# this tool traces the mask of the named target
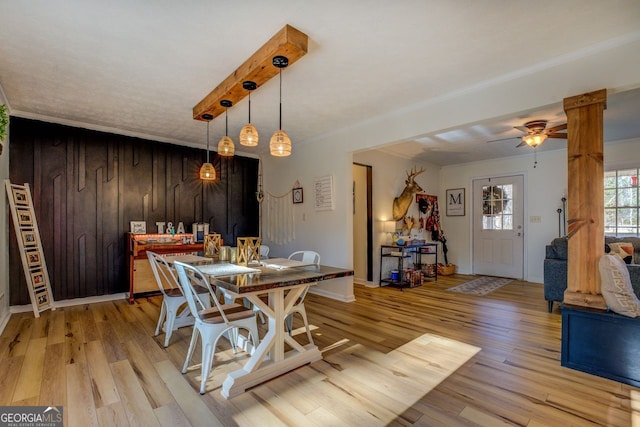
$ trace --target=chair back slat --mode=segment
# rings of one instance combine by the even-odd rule
[[[149,251],[146,252],[153,273],[159,288],[165,297],[167,294],[167,290],[178,288],[177,278],[172,269],[164,258],[156,253]]]
[[[303,251],[295,251],[289,255],[288,259],[292,259],[301,261],[307,263],[312,263],[319,267],[320,263],[320,256],[318,252],[305,250]],[[296,303],[297,304],[301,303],[304,299],[310,287],[306,287],[299,297]]]
[[[270,250],[270,247],[266,245],[262,244],[260,246],[260,251],[259,249],[261,259],[265,259],[268,258]]]
[[[301,261],[307,263],[311,263],[315,264],[319,266],[320,264],[320,255],[314,251],[305,250],[303,251],[296,251],[289,255],[288,259],[292,259]]]
[[[207,289],[214,303],[225,323],[230,323],[208,279],[197,267],[177,261],[173,263],[178,274],[178,282],[187,299],[192,314],[201,321],[205,321],[200,312],[206,308],[198,297],[194,286],[200,286]]]

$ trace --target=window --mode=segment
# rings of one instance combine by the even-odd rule
[[[509,184],[505,185],[493,185],[483,186],[483,230],[513,230],[513,185]]]
[[[605,234],[628,235],[639,236],[639,215],[638,168],[629,169],[606,171],[604,177]]]

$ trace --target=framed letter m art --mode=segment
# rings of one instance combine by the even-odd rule
[[[446,216],[465,216],[465,188],[459,188],[457,189],[446,189]]]

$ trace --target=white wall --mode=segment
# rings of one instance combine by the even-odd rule
[[[545,245],[558,235],[558,218],[557,209],[562,206],[561,199],[567,188],[567,160],[566,149],[537,153],[537,167],[533,169],[534,155],[530,154],[504,159],[443,167],[441,178],[442,182],[441,197],[444,197],[446,188],[466,188],[466,216],[442,216],[443,228],[447,237],[449,262],[457,265],[459,274],[472,274],[472,231],[471,220],[473,195],[472,190],[473,179],[510,175],[525,175],[524,224],[524,279],[529,281],[543,283],[543,261],[545,253]],[[541,223],[529,223],[531,215],[541,217]]]
[[[268,156],[263,159],[263,182],[265,190],[273,194],[280,195],[290,191],[297,179],[304,190],[304,203],[294,205],[295,217],[295,239],[291,242],[279,245],[267,239],[263,240],[270,248],[270,257],[284,257],[296,250],[313,250],[321,254],[321,264],[351,269],[353,265],[352,207],[352,154],[340,151],[339,155],[335,154],[332,147],[327,144],[296,145],[290,157],[280,158]],[[321,294],[344,301],[353,301],[353,276],[324,282],[312,287],[310,292]],[[328,175],[332,176],[334,188],[333,194],[334,210],[316,211],[314,203],[314,179]]]
[[[538,154],[538,167],[533,168],[533,155],[527,155],[506,159],[445,167],[441,171],[442,186],[440,195],[444,194],[446,188],[466,187],[467,207],[470,208],[472,199],[472,181],[477,178],[521,174],[525,175],[525,254],[524,277],[526,281],[543,283],[543,263],[546,245],[554,238],[558,236],[558,218],[557,209],[562,207],[561,198],[567,193],[567,150],[563,149]],[[442,217],[443,227],[447,237],[450,262],[458,264],[458,272],[465,274],[472,274],[472,233],[470,209],[464,217]],[[632,167],[640,167],[640,140],[605,144],[604,153],[605,168]],[[541,223],[530,223],[531,216],[540,216]]]
[[[412,160],[396,157],[377,150],[370,150],[353,154],[353,158],[355,162],[372,166],[373,208],[374,231],[373,236],[373,281],[377,284],[379,280],[380,263],[379,254],[380,245],[389,241],[389,236],[382,229],[383,221],[392,220],[392,213],[393,199],[400,195],[405,186],[406,173],[415,167],[419,168],[424,167],[425,171],[417,176],[415,180],[423,189],[426,194],[438,195],[440,188],[440,167],[428,164],[417,164]],[[412,203],[407,214],[417,219],[419,215],[417,203]],[[421,235],[416,235],[418,227],[416,226],[412,233],[416,237],[430,239],[426,232]]]
[[[9,231],[9,212],[4,180],[9,178],[9,135],[7,134],[2,154],[0,156],[0,182],[2,182],[0,209],[0,334],[5,327],[10,315],[9,310]],[[6,104],[6,100],[3,95],[2,89],[0,86],[0,104]]]
[[[640,167],[640,139],[614,143],[605,145],[604,156],[605,170],[614,169],[619,169],[627,167]],[[640,117],[640,112],[637,113]]]
[[[425,134],[441,132],[460,126],[560,102],[564,98],[603,88],[618,91],[640,87],[640,41],[633,37],[550,61],[534,68],[494,79],[433,100],[428,100],[381,117],[372,117],[366,121],[306,143],[294,143],[292,157],[279,159],[266,156],[264,160],[265,189],[279,195],[291,188],[297,178],[305,188],[305,204],[296,206],[296,241],[276,248],[275,254],[285,255],[295,248],[315,248],[323,254],[323,263],[351,268],[353,247],[351,194],[353,153]],[[559,201],[566,188],[566,151],[538,154],[539,167],[533,170],[533,156],[527,156],[448,168],[440,174],[439,200],[443,200],[445,189],[465,187],[469,196],[470,182],[473,177],[519,172],[526,175],[527,196],[526,216],[539,215],[543,221],[539,224],[527,223],[526,264],[526,280],[541,282],[544,245],[557,234],[557,210]],[[449,248],[450,261],[460,265],[460,272],[469,272],[471,265],[468,214],[464,217],[441,217]],[[383,211],[403,185],[404,176],[396,170],[404,171],[408,165],[394,166],[395,162],[389,155],[380,168],[400,182],[387,180],[379,184],[374,170],[374,187],[377,194],[385,194],[388,199],[377,200],[374,193],[374,220],[391,213]],[[315,212],[308,196],[314,177],[332,174],[335,180],[336,209],[331,212]],[[340,289],[337,294],[348,295],[349,289]],[[307,222],[300,219],[303,213],[307,213]],[[358,162],[367,163],[358,153]]]

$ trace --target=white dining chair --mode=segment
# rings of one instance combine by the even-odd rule
[[[175,326],[176,318],[189,315],[189,307],[187,306],[180,310],[181,306],[185,305],[187,301],[180,288],[174,271],[163,257],[151,251],[146,251],[153,274],[163,297],[160,313],[154,336],[158,336],[163,323],[165,335],[164,348],[168,347],[170,340],[173,331],[178,328]],[[205,288],[200,286],[196,288],[196,293],[204,306],[210,307],[209,291]]]
[[[259,343],[258,330],[255,313],[252,309],[248,309],[238,304],[221,304],[215,296],[215,292],[207,278],[197,267],[180,262],[175,262],[174,266],[178,274],[179,283],[187,299],[188,304],[195,319],[194,329],[188,351],[182,371],[183,374],[187,372],[188,366],[196,346],[198,335],[201,337],[202,343],[201,377],[200,394],[204,394],[207,380],[213,365],[217,342],[226,332],[232,337],[231,342],[235,352],[237,332],[239,328],[248,330],[253,348],[257,347]],[[199,284],[205,284],[216,306],[208,308],[204,307],[198,297],[195,288]]]
[[[285,322],[288,333],[291,335],[293,327],[293,316],[296,312],[302,317],[305,327],[309,342],[314,344],[307,317],[304,301],[309,288],[307,287],[300,296],[287,315]],[[289,255],[288,259],[296,260],[308,263],[312,263],[319,267],[320,263],[320,256],[317,252],[311,251],[295,251]]]
[[[270,249],[269,246],[262,244],[260,246],[260,257],[261,259],[265,259],[268,258]]]

